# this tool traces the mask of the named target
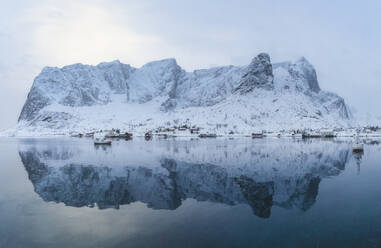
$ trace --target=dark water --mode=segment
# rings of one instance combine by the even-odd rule
[[[366,145],[364,154],[354,156],[349,140],[336,141],[279,139],[259,139],[151,140],[115,141],[111,147],[95,147],[88,139],[0,139],[0,247],[220,247],[381,247],[381,147],[375,142]]]

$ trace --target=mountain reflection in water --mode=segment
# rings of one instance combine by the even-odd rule
[[[250,205],[255,215],[262,218],[270,218],[272,205],[284,208],[297,208],[306,212],[315,203],[321,180],[327,177],[339,175],[352,155],[350,144],[330,141],[308,141],[282,139],[276,140],[217,140],[156,140],[148,142],[138,140],[114,142],[112,148],[93,147],[90,142],[77,143],[71,140],[63,142],[24,142],[19,144],[19,154],[36,192],[44,201],[62,203],[68,206],[79,207],[96,207],[100,209],[113,208],[117,209],[122,205],[138,201],[153,209],[177,209],[186,198],[231,205],[244,204]]]

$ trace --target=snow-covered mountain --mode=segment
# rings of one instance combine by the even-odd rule
[[[304,57],[297,61],[272,64],[269,55],[263,53],[255,57],[249,65],[244,67],[228,66],[186,72],[172,59],[151,62],[138,69],[118,61],[103,63],[96,66],[76,64],[61,68],[47,67],[36,77],[20,116],[17,131],[49,132],[82,131],[113,128],[128,129],[134,128],[143,131],[162,126],[170,126],[182,124],[191,124],[221,133],[233,130],[237,132],[250,132],[253,128],[270,130],[346,126],[352,117],[343,99],[335,94],[320,90],[315,70]]]
[[[115,142],[112,147],[94,148],[88,140],[54,140],[32,141],[20,142],[19,153],[22,161],[35,190],[44,201],[62,202],[66,205],[75,207],[96,206],[101,209],[113,208],[139,201],[154,209],[176,209],[188,198],[204,201],[220,203],[228,205],[247,204],[252,208],[254,215],[268,219],[273,205],[285,208],[297,208],[305,212],[315,203],[321,181],[325,178],[339,175],[345,168],[351,157],[351,143],[328,141],[277,139],[262,140],[240,139],[222,141],[213,139],[184,141],[178,140],[158,140],[147,142],[141,139],[133,142]]]

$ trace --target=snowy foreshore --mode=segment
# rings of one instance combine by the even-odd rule
[[[263,137],[276,137],[305,138],[361,138],[381,138],[381,129],[377,129],[364,127],[360,128],[351,128],[345,129],[341,128],[335,129],[305,129],[272,131],[248,129],[247,130],[233,131],[225,128],[215,129],[211,129],[196,127],[179,127],[163,128],[163,127],[148,129],[145,127],[139,127],[132,129],[101,129],[89,128],[82,130],[67,130],[37,129],[39,130],[24,128],[17,128],[0,131],[0,137],[83,137],[93,137],[94,133],[102,132],[115,138],[126,133],[130,134],[134,137],[144,137],[148,132],[152,137],[167,138],[173,138],[180,137],[191,138],[224,137],[233,138],[258,136]]]

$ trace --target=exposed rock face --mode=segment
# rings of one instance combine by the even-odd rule
[[[295,66],[292,67],[294,68],[290,68],[290,74],[297,74],[294,76],[298,76],[302,75],[308,83],[309,88],[314,92],[318,93],[320,90],[315,69],[313,67],[303,56],[299,61],[296,62]],[[301,72],[298,71],[298,68],[300,68]]]
[[[303,57],[294,63],[288,62],[274,64],[274,70],[276,71],[281,68],[287,71],[286,75],[287,79],[282,81],[289,82],[295,82],[295,89],[302,91],[310,91],[315,93],[319,93],[320,89],[317,78],[316,72],[312,65]]]
[[[235,91],[240,93],[245,94],[252,91],[256,88],[273,89],[273,73],[272,66],[269,55],[265,53],[262,53],[255,57],[252,61],[248,67],[246,72],[243,76],[238,85]]]
[[[95,67],[86,65],[78,64],[63,67],[62,69],[54,67],[46,67],[36,78],[34,82],[30,93],[21,113],[19,120],[24,120],[31,121],[38,116],[40,110],[49,105],[54,104],[59,104],[65,106],[77,107],[82,106],[90,106],[109,103],[111,100],[110,93],[119,94],[128,94],[126,80],[129,76],[132,70],[130,66],[121,64],[118,60],[110,63],[103,63]]]
[[[28,95],[27,101],[24,105],[20,115],[18,121],[32,121],[39,113],[39,111],[50,104],[50,99],[44,95],[43,91],[42,93],[38,88],[32,88]]]
[[[315,69],[304,57],[294,63],[286,62],[272,65],[268,54],[261,53],[246,67],[227,66],[186,72],[172,58],[149,63],[138,69],[115,61],[94,66],[75,64],[61,68],[47,67],[37,76],[19,118],[19,130],[27,129],[38,133],[41,129],[66,131],[77,129],[90,129],[125,128],[126,124],[154,128],[168,123],[186,120],[204,128],[215,125],[225,126],[230,129],[234,126],[238,131],[247,130],[253,127],[265,129],[280,129],[337,126],[347,125],[351,115],[343,99],[335,94],[322,91],[319,86]]]
[[[115,62],[106,63],[102,63],[97,66],[99,70],[103,72],[103,75],[105,80],[108,84],[111,90],[114,94],[126,94],[128,100],[129,90],[129,86],[127,82],[128,79],[135,69],[133,68],[129,65],[123,64],[118,61],[113,61]]]

